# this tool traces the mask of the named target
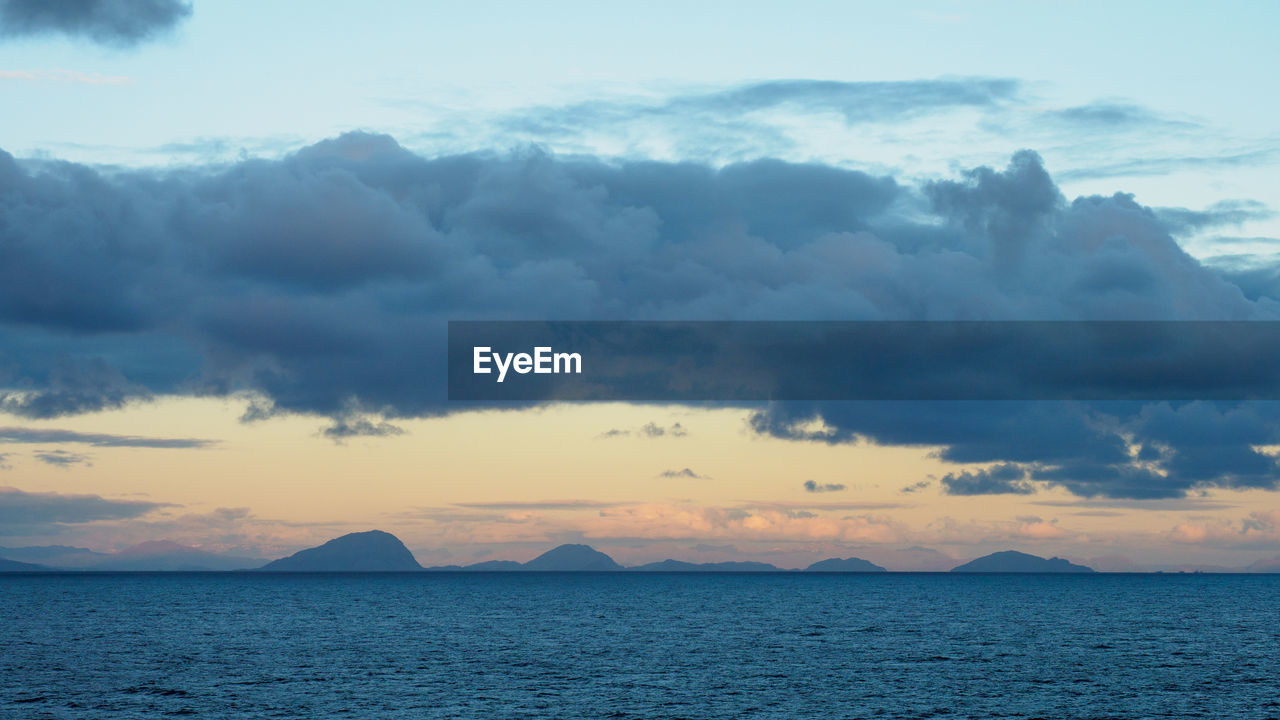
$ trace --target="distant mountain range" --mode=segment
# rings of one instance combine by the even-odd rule
[[[1077,565],[1058,557],[1048,559],[1016,551],[1011,550],[994,553],[974,560],[952,569],[952,573],[1093,573],[1094,569],[1081,565]]]
[[[360,571],[364,572],[417,571],[422,569],[410,551],[394,535],[381,531],[373,530],[365,532],[352,533],[329,541],[320,546],[300,551],[290,556],[266,564],[259,570],[273,572],[339,572]]]
[[[251,569],[263,565],[264,559],[237,555],[209,552],[167,541],[148,541],[114,553],[102,553],[82,548],[66,546],[43,546],[16,548],[0,548],[0,558],[43,566],[47,570],[130,571],[211,571]]]
[[[166,541],[146,542],[116,553],[104,553],[68,546],[48,546],[0,549],[0,572],[27,572],[79,570],[96,571],[202,571],[257,570],[271,572],[590,572],[708,573],[713,572],[745,572],[884,573],[885,568],[860,558],[831,558],[813,563],[802,571],[783,569],[768,563],[749,561],[695,563],[671,559],[634,566],[622,566],[604,553],[583,544],[562,544],[525,563],[506,560],[491,560],[463,566],[455,565],[422,568],[407,547],[391,533],[375,530],[349,534],[265,564],[262,559],[204,551]],[[1011,550],[986,555],[952,568],[953,573],[1094,573],[1093,569],[1058,557],[1046,558]],[[1240,568],[1213,568],[1221,572],[1280,572],[1280,556]]]
[[[50,568],[41,565],[0,558],[0,572],[36,572],[49,570]]]
[[[840,572],[844,573],[853,572],[857,573],[864,572],[888,572],[885,568],[862,559],[854,557],[841,559],[835,558],[823,560],[810,565],[806,570],[812,572]]]

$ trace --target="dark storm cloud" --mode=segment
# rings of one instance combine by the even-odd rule
[[[878,444],[939,447],[938,458],[954,463],[1005,463],[997,471],[964,472],[943,477],[942,486],[951,494],[1031,493],[1043,485],[1059,486],[1079,496],[1144,499],[1180,497],[1206,487],[1277,489],[1280,484],[1280,469],[1275,458],[1255,448],[1280,442],[1280,401],[1242,403],[1121,403],[1013,402],[777,403],[751,417],[755,431],[791,439],[835,443],[854,442],[862,438]],[[818,418],[826,425],[822,431],[806,431]],[[1139,447],[1131,454],[1130,442]]]
[[[31,493],[12,488],[0,487],[0,533],[14,528],[54,524],[74,524],[105,520],[118,520],[135,518],[167,505],[161,503],[104,499],[96,495],[67,495],[55,493]],[[10,532],[4,534],[20,534]]]
[[[128,381],[120,371],[100,358],[74,361],[63,357],[45,373],[41,389],[36,392],[0,392],[0,411],[32,418],[48,418],[81,413],[122,408],[128,401],[150,398],[150,390]],[[20,270],[14,269],[7,273],[0,269],[0,276],[19,274]]]
[[[833,492],[842,491],[846,489],[846,485],[835,483],[820,484],[813,480],[809,480],[802,483],[806,492],[814,493]]]
[[[1017,466],[1003,463],[990,469],[973,472],[966,471],[948,474],[941,479],[941,483],[949,495],[1023,494],[1030,494],[1034,492],[1034,488],[1024,481],[1027,471]]]
[[[383,136],[351,133],[278,159],[169,171],[105,172],[66,162],[20,162],[0,153],[0,389],[0,410],[44,418],[114,407],[163,393],[254,397],[249,417],[298,412],[330,416],[337,437],[390,432],[383,421],[446,413],[444,327],[448,319],[737,319],[944,320],[1277,319],[1280,304],[1265,296],[1253,297],[1183,252],[1158,214],[1127,195],[1065,199],[1035,153],[1019,152],[1005,169],[977,168],[954,180],[917,185],[828,166],[762,160],[716,168],[691,163],[619,162],[557,157],[536,151],[423,158]],[[1169,497],[1202,487],[1273,487],[1276,473],[1247,446],[1280,441],[1270,405],[1249,406],[1254,429],[1241,437],[1212,430],[1245,421],[1226,404],[1203,410],[1170,403],[1167,416],[1142,406],[928,403],[900,405],[787,403],[770,406],[752,419],[757,432],[820,442],[871,441],[938,448],[945,462],[1025,465],[1029,481],[1096,496]],[[1129,455],[1129,440],[1144,447],[1142,458]]]
[[[96,43],[121,47],[133,46],[169,31],[192,14],[191,3],[175,0],[0,0],[0,38],[48,35],[56,34],[86,38]]]
[[[1223,278],[1239,287],[1244,295],[1251,300],[1259,300],[1264,298],[1274,301],[1280,301],[1280,268],[1274,256],[1245,255],[1214,259],[1215,269]],[[1276,241],[1268,239],[1271,243]]]
[[[215,441],[191,438],[165,438],[78,432],[65,430],[18,427],[0,427],[0,444],[11,443],[80,443],[98,447],[169,448],[204,448],[213,445]]]

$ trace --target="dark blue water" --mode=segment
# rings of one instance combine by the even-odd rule
[[[1097,576],[488,574],[306,575],[0,575],[0,718],[114,718],[193,714],[206,717],[513,718],[1280,718],[1280,576]]]

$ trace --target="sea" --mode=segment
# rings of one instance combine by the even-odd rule
[[[496,573],[316,574],[204,573],[70,574],[0,574],[0,718],[484,718],[1213,718],[1219,720],[1280,718],[1280,575],[1102,574],[1095,575]]]

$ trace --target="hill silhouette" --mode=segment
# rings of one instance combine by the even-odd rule
[[[30,572],[45,571],[51,569],[41,565],[0,558],[0,572]]]
[[[816,562],[806,568],[805,572],[888,572],[885,568],[859,558],[852,557],[848,558],[831,558]]]
[[[1025,553],[1010,550],[993,553],[953,568],[950,572],[965,573],[1092,573],[1095,571],[1088,567],[1071,563],[1065,559],[1056,557],[1048,559]]]
[[[636,573],[787,573],[776,565],[770,565],[766,562],[737,561],[717,562],[686,562],[682,560],[668,560],[657,562],[651,562],[626,569],[636,571]]]
[[[604,571],[623,570],[624,568],[607,555],[586,545],[578,544],[565,544],[548,551],[524,564],[522,569],[532,571]]]
[[[211,552],[165,540],[143,542],[118,552],[104,553],[71,546],[40,546],[0,549],[0,555],[9,559],[38,564],[54,570],[133,571],[215,571],[251,569],[260,565],[265,561],[259,558]]]
[[[422,569],[411,553],[397,537],[383,531],[373,530],[365,532],[351,533],[329,541],[320,546],[300,551],[290,556],[265,564],[259,570],[274,572],[377,572],[416,571]]]
[[[523,570],[524,566],[519,562],[507,560],[491,560],[473,564],[460,568],[460,570],[489,572],[514,571]]]

